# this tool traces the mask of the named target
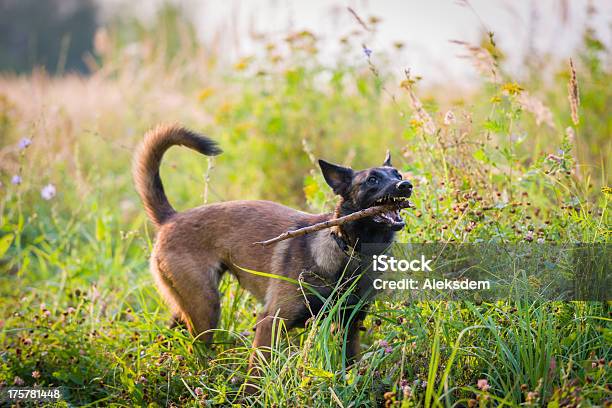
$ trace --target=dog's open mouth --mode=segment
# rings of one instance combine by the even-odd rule
[[[400,211],[403,205],[408,205],[409,201],[408,197],[403,197],[385,196],[375,201],[373,205],[381,205],[398,203],[398,208],[385,212],[372,216],[373,221],[379,223],[383,223],[389,225],[392,229],[397,230],[401,229],[405,226],[405,222],[400,215]]]

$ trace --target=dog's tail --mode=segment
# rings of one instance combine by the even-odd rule
[[[161,125],[147,132],[134,158],[133,172],[136,188],[143,202],[147,215],[159,227],[177,212],[169,203],[162,184],[159,172],[161,161],[164,153],[173,145],[183,145],[208,156],[216,155],[222,152],[214,141],[182,127],[174,125]]]

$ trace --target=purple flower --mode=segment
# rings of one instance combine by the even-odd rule
[[[20,185],[22,183],[22,179],[21,176],[17,175],[14,175],[11,180],[11,183],[14,185]]]
[[[389,346],[388,342],[385,340],[380,340],[379,343],[380,347],[385,348]]]
[[[367,58],[371,58],[370,57],[372,53],[372,50],[368,48],[364,45],[362,45],[364,54],[365,54]]]
[[[389,346],[384,349],[384,350],[386,354],[389,354],[393,352],[393,351],[392,347]]]
[[[56,189],[54,185],[52,184],[47,184],[41,191],[41,195],[44,200],[51,200],[56,194]]]
[[[25,149],[32,144],[32,140],[28,138],[23,138],[19,141],[18,146],[20,150],[23,150]]]

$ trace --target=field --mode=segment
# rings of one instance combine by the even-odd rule
[[[156,291],[147,267],[154,234],[134,190],[130,171],[133,152],[145,132],[159,122],[177,122],[212,136],[225,151],[214,161],[177,147],[165,157],[161,175],[171,202],[179,209],[230,199],[270,199],[311,212],[332,211],[336,201],[314,164],[317,157],[363,169],[381,163],[388,147],[396,165],[415,186],[414,209],[404,212],[408,227],[399,234],[399,242],[526,243],[530,245],[610,242],[610,159],[612,155],[612,71],[610,53],[589,29],[570,62],[531,55],[533,65],[519,82],[504,70],[504,53],[487,34],[479,44],[457,43],[457,52],[471,59],[483,79],[470,93],[450,85],[425,88],[417,75],[386,71],[394,56],[366,48],[368,34],[358,31],[343,40],[344,53],[334,65],[320,61],[317,35],[306,31],[289,33],[282,40],[260,39],[260,54],[246,57],[230,67],[218,61],[222,51],[196,43],[193,28],[170,10],[160,15],[157,30],[124,22],[97,33],[95,54],[87,58],[93,74],[52,77],[39,70],[23,76],[2,74],[0,87],[0,385],[63,386],[70,405],[165,406],[253,405],[258,406],[608,406],[612,401],[610,304],[602,302],[525,300],[519,296],[495,302],[424,301],[402,304],[376,300],[364,325],[362,359],[347,369],[339,351],[342,338],[332,329],[336,305],[302,331],[281,332],[270,362],[255,383],[264,391],[249,397],[242,395],[257,304],[230,277],[224,278],[222,320],[212,348],[200,348],[185,330],[167,328],[171,314]]]

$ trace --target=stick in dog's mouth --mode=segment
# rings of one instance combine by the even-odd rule
[[[281,241],[314,232],[324,229],[345,224],[362,218],[378,216],[384,214],[386,218],[389,213],[397,214],[403,226],[403,221],[399,215],[400,209],[415,208],[407,198],[403,197],[396,197],[401,199],[392,201],[391,203],[373,206],[350,214],[342,217],[332,219],[295,230],[287,231],[280,235],[271,239],[264,241],[259,241],[252,244],[255,245],[268,246]]]
[[[402,229],[405,223],[400,215],[400,210],[403,208],[394,208],[392,210],[380,213],[372,216],[373,221],[380,223],[384,223]],[[380,205],[409,202],[408,197],[396,196],[385,196],[375,201],[375,204]]]

